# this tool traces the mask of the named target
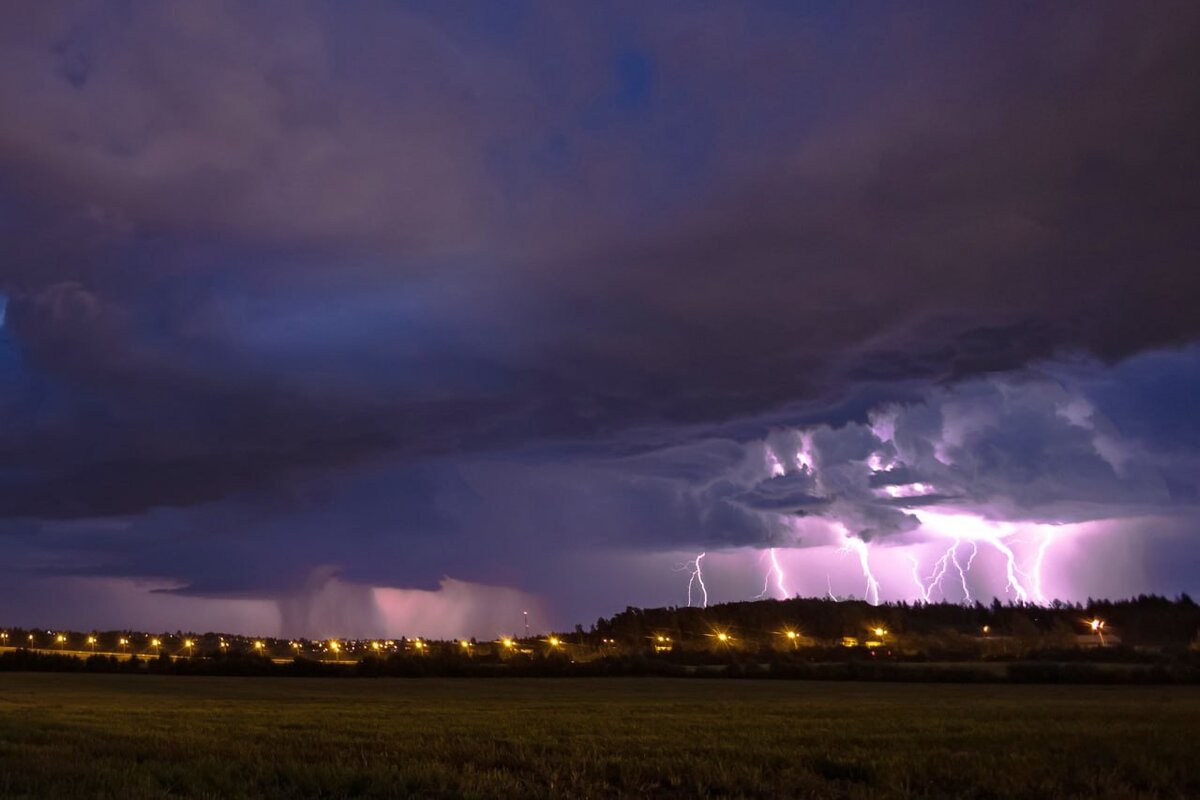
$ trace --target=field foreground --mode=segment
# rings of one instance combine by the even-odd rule
[[[473,797],[706,796],[721,797],[1200,797],[1200,770],[1195,735],[1200,726],[1200,690],[1195,687],[948,685],[660,679],[526,680],[296,680],[0,673],[0,795],[7,797]]]

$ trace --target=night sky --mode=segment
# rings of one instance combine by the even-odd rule
[[[535,630],[570,627],[633,606],[685,605],[697,556],[705,586],[692,582],[692,604],[800,594],[885,600],[1052,600],[1200,591],[1200,4],[1126,3],[161,3],[31,2],[7,8],[0,39],[0,622],[54,627],[184,629],[288,635],[496,635],[518,630],[525,609]]]

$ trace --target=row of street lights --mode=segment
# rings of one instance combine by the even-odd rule
[[[1097,617],[1084,622],[1103,643],[1105,622]],[[659,634],[653,637],[656,650],[663,650],[672,648],[670,636]],[[779,633],[794,647],[798,646],[801,636],[796,630],[786,629]],[[723,630],[711,634],[720,644],[727,645],[734,641],[732,635]],[[882,626],[874,626],[868,630],[881,642],[890,632]],[[343,649],[338,640],[331,640],[323,648],[335,656]],[[49,632],[61,649],[65,649],[69,639],[66,634]],[[517,641],[510,637],[504,637],[498,642],[505,650],[514,650],[517,646]],[[427,644],[419,638],[408,641],[413,649],[419,653],[425,652]],[[191,638],[185,638],[181,644],[190,656],[194,653],[196,642]],[[545,641],[553,650],[561,647],[563,643],[557,636],[550,636]],[[117,641],[122,652],[127,652],[132,643],[128,637],[122,637]],[[151,637],[148,644],[157,652],[161,652],[162,640],[157,637]],[[94,653],[98,642],[95,634],[86,636],[86,644]],[[266,650],[266,644],[261,640],[254,640],[252,645],[255,652],[261,654]],[[472,652],[473,643],[465,639],[460,641],[460,648],[467,653]],[[0,631],[0,646],[7,646],[11,635],[6,631]],[[379,652],[384,648],[384,642],[372,641],[369,646],[372,651]],[[219,641],[219,648],[225,652],[231,644],[222,637]],[[289,646],[299,653],[304,647],[300,642],[292,641]],[[28,633],[27,639],[31,646],[36,643],[35,633]],[[990,626],[984,625],[982,629],[983,636],[991,634]],[[394,649],[396,643],[390,640],[386,642],[388,649]],[[615,644],[615,640],[603,639],[603,644]]]

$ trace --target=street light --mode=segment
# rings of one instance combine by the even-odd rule
[[[96,638],[93,634],[87,637],[87,643],[92,651],[95,652]]]

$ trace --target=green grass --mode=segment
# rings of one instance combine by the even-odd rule
[[[1200,797],[1200,765],[1195,736],[1200,727],[1200,689],[1193,687],[942,685],[650,679],[537,680],[317,680],[0,673],[0,796],[9,797],[503,797],[698,796],[731,797]]]

